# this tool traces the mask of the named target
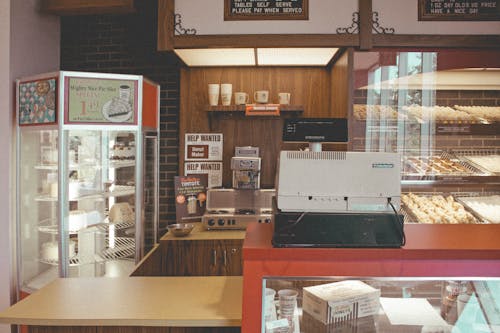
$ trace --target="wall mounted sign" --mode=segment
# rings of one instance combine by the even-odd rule
[[[418,0],[418,5],[419,21],[493,21],[500,20],[500,0]]]
[[[223,160],[223,134],[219,133],[185,133],[185,161],[198,161],[202,160],[219,161]]]
[[[57,106],[56,97],[57,82],[56,78],[49,78],[40,80],[19,83],[18,117],[19,125],[31,125],[56,123],[56,104]]]
[[[224,21],[237,20],[308,20],[308,0],[276,0],[272,1],[240,0],[224,0]]]
[[[221,162],[200,161],[198,162],[185,162],[184,167],[184,175],[188,176],[195,174],[204,174],[208,175],[208,188],[221,187],[222,183],[223,173],[222,175],[223,167],[223,163]]]
[[[137,90],[138,86],[137,81],[129,80],[71,77],[65,78],[65,123],[96,123],[137,124]]]

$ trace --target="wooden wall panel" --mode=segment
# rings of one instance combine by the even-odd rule
[[[352,49],[345,51],[331,68],[331,92],[330,96],[332,109],[331,113],[333,117],[345,118],[347,117],[350,106],[351,108],[352,84],[351,72],[352,62]]]
[[[262,171],[261,186],[268,188],[274,186],[274,182],[277,158],[282,146],[282,136],[283,118],[252,118],[240,116],[230,117],[213,117],[210,129],[207,111],[208,101],[207,84],[212,83],[233,83],[233,92],[242,91],[250,93],[252,103],[254,90],[270,90],[270,103],[278,103],[278,92],[291,92],[291,105],[302,105],[304,110],[302,117],[332,117],[330,102],[331,84],[330,72],[329,68],[315,67],[220,67],[216,68],[190,68],[181,70],[180,148],[180,174],[184,171],[184,133],[189,132],[216,132],[224,134],[224,174],[223,183],[224,187],[231,187],[231,180],[230,159],[234,154],[234,147],[242,145],[252,145],[260,147],[263,166]]]

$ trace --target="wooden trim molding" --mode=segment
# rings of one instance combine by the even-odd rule
[[[500,35],[405,35],[401,34],[387,35],[379,34],[381,35],[373,35],[373,47],[420,47],[459,48],[483,48],[500,49]]]
[[[134,0],[60,0],[43,0],[41,4],[41,11],[44,12],[59,15],[72,15],[95,14],[105,14],[109,13],[114,14],[118,14],[131,13],[135,11]]]
[[[372,48],[372,0],[359,0],[359,46],[360,50],[368,50]]]
[[[157,43],[157,47],[158,51],[172,51],[174,48],[174,36],[175,14],[175,0],[158,0],[158,26]]]
[[[264,35],[251,34],[247,35],[190,35],[174,36],[173,48],[218,48],[241,47],[331,47],[358,46],[358,34],[341,35],[339,34],[274,34]]]

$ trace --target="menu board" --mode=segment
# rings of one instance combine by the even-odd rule
[[[67,77],[65,81],[65,123],[104,123],[135,124],[137,121],[136,115],[137,105],[137,81],[127,80],[88,78]]]
[[[429,20],[440,21],[447,21],[451,20],[460,21],[477,21],[500,20],[500,0],[419,0],[418,4],[419,8],[419,21],[425,21]]]
[[[308,0],[279,0],[269,1],[247,0],[224,0],[224,20],[304,20],[308,20]]]

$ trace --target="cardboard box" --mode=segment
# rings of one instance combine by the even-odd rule
[[[303,311],[307,312],[313,317],[325,324],[329,324],[351,320],[377,314],[380,306],[379,297],[380,299],[380,290],[372,287],[361,281],[355,280],[348,280],[337,282],[307,287],[303,288]]]

